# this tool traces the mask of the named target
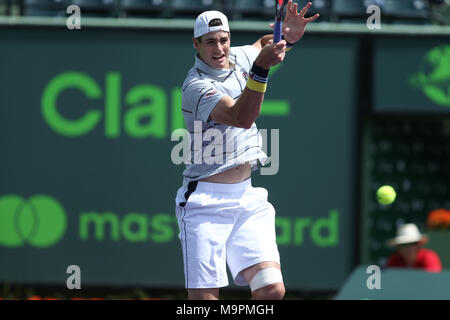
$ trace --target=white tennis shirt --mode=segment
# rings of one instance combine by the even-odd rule
[[[210,118],[210,113],[222,97],[229,96],[237,101],[246,86],[248,75],[254,61],[259,54],[259,50],[252,45],[238,47],[231,47],[229,57],[230,69],[215,69],[209,66],[196,56],[195,65],[189,71],[182,87],[182,110],[186,127],[190,134],[191,148],[190,160],[186,163],[186,167],[183,173],[183,185],[187,186],[190,181],[200,180],[247,162],[252,163],[252,171],[256,170],[267,161],[267,156],[262,149],[262,138],[254,122],[249,130],[217,123]],[[217,137],[220,132],[221,138]]]

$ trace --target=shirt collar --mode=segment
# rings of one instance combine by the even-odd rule
[[[234,68],[230,66],[230,69],[216,69],[211,67],[204,62],[196,55],[195,56],[195,67],[196,67],[205,73],[215,78],[220,79],[226,78],[229,74],[229,73],[233,71]]]

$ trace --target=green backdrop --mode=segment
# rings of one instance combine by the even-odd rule
[[[16,26],[5,23],[0,26],[0,144],[0,282],[25,283],[65,284],[67,266],[74,264],[81,267],[81,285],[113,285],[159,287],[184,287],[181,249],[174,211],[176,189],[181,185],[183,166],[174,166],[169,155],[175,143],[169,140],[171,132],[182,125],[180,107],[180,87],[194,60],[190,28],[120,26],[91,26],[77,31],[68,31],[63,25],[26,23]],[[280,130],[280,167],[277,176],[254,175],[252,184],[268,188],[269,199],[277,210],[277,233],[282,266],[287,289],[310,290],[335,290],[341,286],[356,264],[359,245],[359,167],[358,146],[359,118],[361,78],[371,79],[372,73],[361,73],[361,37],[352,33],[330,33],[330,27],[327,32],[313,32],[306,35],[271,77],[262,112],[256,123],[259,128]],[[232,35],[233,46],[249,44],[270,30],[240,27]]]

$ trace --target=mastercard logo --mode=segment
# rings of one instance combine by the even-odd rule
[[[67,227],[67,220],[65,211],[63,207],[58,201],[51,197],[46,195],[34,195],[27,199],[17,195],[5,195],[0,197],[0,246],[4,247],[13,248],[19,247],[27,244],[37,248],[46,248],[54,245],[59,242],[64,235]]]

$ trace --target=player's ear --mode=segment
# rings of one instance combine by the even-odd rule
[[[198,52],[199,40],[197,38],[193,37],[192,38],[194,50],[195,48]]]

